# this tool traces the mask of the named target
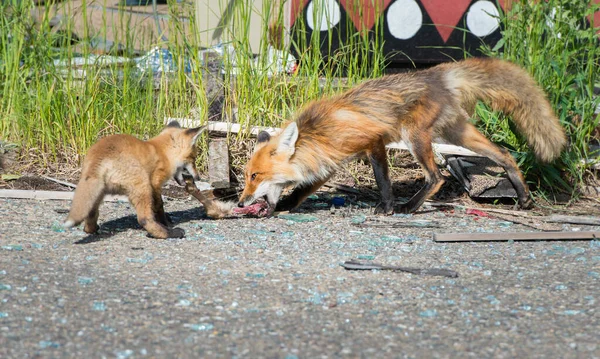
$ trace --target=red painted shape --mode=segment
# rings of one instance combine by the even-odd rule
[[[506,1],[510,2],[510,0],[498,0],[498,2],[500,6],[503,10],[506,10]]]
[[[441,36],[444,42],[446,42],[467,9],[471,2],[471,0],[455,0],[451,1],[443,0],[422,0],[420,1],[432,20],[438,32]]]
[[[600,11],[596,11],[594,14],[593,19],[593,23],[594,27],[598,29],[597,32],[600,36]],[[597,4],[600,4],[600,0],[595,0],[596,5]]]
[[[349,17],[355,26],[356,29],[360,31],[367,31],[371,29],[377,19],[385,10],[389,5],[392,0],[339,0],[339,2],[344,8]]]
[[[303,10],[306,6],[310,0],[292,0],[291,5],[290,23],[290,27],[293,26],[298,16],[300,16]]]

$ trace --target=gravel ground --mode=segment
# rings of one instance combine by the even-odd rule
[[[149,238],[136,222],[129,203],[105,203],[100,211],[101,235],[88,237],[81,229],[63,231],[60,225],[70,204],[66,201],[0,200],[0,358],[116,357],[121,358],[156,357],[258,357],[281,358],[350,357],[518,357],[587,358],[600,357],[600,316],[596,300],[600,300],[600,241],[546,242],[506,242],[445,244],[432,242],[432,232],[531,231],[527,227],[492,218],[475,217],[460,211],[425,210],[411,217],[391,217],[400,220],[430,220],[440,227],[389,228],[359,227],[352,223],[364,221],[370,210],[347,206],[331,211],[323,193],[302,216],[287,218],[211,220],[203,218],[196,202],[184,199],[166,201],[166,208],[178,226],[186,230],[186,239],[158,240]],[[459,278],[433,277],[386,271],[346,271],[339,264],[352,258],[420,268],[447,268],[459,272]],[[582,226],[574,230],[600,230]]]

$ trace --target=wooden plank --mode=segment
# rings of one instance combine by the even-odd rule
[[[538,241],[561,240],[585,240],[600,239],[600,232],[499,232],[495,233],[434,233],[433,238],[435,242],[463,242],[486,241],[507,241],[511,240],[516,241]]]
[[[255,136],[261,131],[266,131],[273,135],[279,133],[282,129],[277,128],[257,126],[253,126],[249,128],[236,123],[209,121],[208,124],[208,131],[211,132],[234,133],[247,132]],[[485,157],[477,153],[469,150],[463,147],[449,144],[434,143],[433,144],[434,150],[442,154],[481,157]],[[189,128],[197,127],[202,125],[202,121],[186,118],[171,118],[165,117],[164,122],[165,125],[174,120],[178,121],[182,127]],[[390,143],[385,147],[391,149],[408,150],[408,146],[402,141]]]
[[[66,191],[48,191],[24,190],[0,189],[0,198],[23,199],[48,200],[72,200],[73,198],[74,192]],[[126,196],[107,195],[103,200],[111,202],[118,201],[127,202],[128,200]]]
[[[600,218],[596,217],[584,216],[576,216],[560,215],[556,214],[542,218],[542,220],[546,222],[557,223],[565,223],[585,225],[594,225],[596,226],[600,225]]]
[[[212,139],[209,143],[209,147],[208,151],[209,157],[208,165],[209,181],[214,188],[228,188],[231,186],[230,181],[230,177],[229,154],[228,150],[227,139]]]

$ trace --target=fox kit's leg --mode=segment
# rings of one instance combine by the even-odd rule
[[[155,217],[154,204],[153,191],[150,185],[147,185],[139,185],[134,188],[130,188],[129,195],[129,199],[136,210],[139,224],[153,237],[162,239],[171,238],[184,238],[184,231],[179,228],[170,229],[157,221]]]
[[[377,184],[381,192],[382,200],[380,204],[376,208],[374,213],[378,214],[382,213],[387,214],[392,214],[394,209],[393,206],[393,201],[394,201],[391,181],[389,175],[389,171],[384,141],[380,139],[369,155],[369,159],[372,165]]]
[[[290,210],[298,206],[310,195],[318,190],[322,185],[326,183],[330,176],[328,177],[317,181],[317,182],[303,186],[299,186],[294,189],[291,194],[282,200],[277,203],[276,210],[279,211],[283,211]]]
[[[532,204],[528,187],[520,170],[519,169],[515,160],[505,148],[496,145],[490,141],[471,124],[465,121],[461,123],[453,128],[453,131],[445,135],[446,139],[449,141],[467,148],[482,155],[486,156],[504,168],[517,193],[519,203],[522,208],[530,208]]]
[[[166,214],[165,213],[164,208],[164,204],[162,198],[160,189],[153,191],[153,210],[157,221],[166,226],[170,226],[170,221]]]
[[[436,193],[443,184],[445,182],[434,160],[434,156],[431,141],[431,134],[425,130],[415,129],[407,129],[406,134],[403,139],[408,146],[412,155],[413,155],[423,169],[425,177],[425,186],[418,191],[409,201],[399,206],[399,212],[404,213],[411,213],[417,210],[423,203],[427,199]]]
[[[84,231],[87,233],[94,233],[98,231],[99,227],[97,223],[98,218],[99,214],[99,207],[104,199],[104,194],[101,194],[93,204],[92,208],[85,219]]]

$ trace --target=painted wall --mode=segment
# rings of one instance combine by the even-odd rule
[[[500,39],[499,14],[499,7],[504,10],[510,5],[511,0],[437,0],[291,0],[291,23],[292,27],[300,18],[306,22],[309,37],[312,31],[325,31],[332,28],[335,33],[333,47],[338,47],[337,38],[345,38],[348,31],[371,30],[379,16],[383,16],[384,21],[383,28],[385,41],[384,52],[393,55],[394,62],[436,62],[464,58],[464,50],[473,55],[480,55],[478,49],[483,41],[492,46]],[[596,12],[595,17],[596,24],[600,24],[600,12]],[[321,44],[324,50],[329,45]],[[319,7],[325,11],[315,11]],[[599,4],[600,0],[593,0]]]

